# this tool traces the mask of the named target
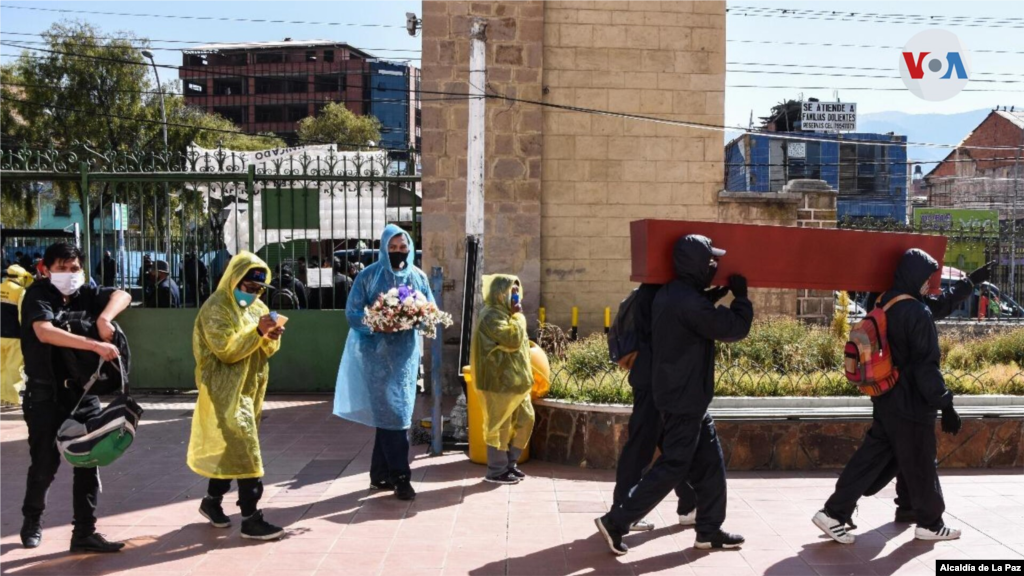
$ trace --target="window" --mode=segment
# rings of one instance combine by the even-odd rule
[[[316,60],[316,52],[311,50],[309,50],[305,52],[305,61],[308,62],[315,62]]]
[[[806,152],[806,161],[807,167],[806,178],[815,179],[821,179],[821,143],[817,142],[807,143]]]
[[[857,177],[856,192],[862,194],[881,193],[886,191],[883,183],[885,171],[884,166],[886,151],[884,146],[862,144],[857,146]]]
[[[325,50],[323,54],[324,60],[326,62],[334,62],[335,60],[335,54],[334,50]]]
[[[838,192],[842,194],[851,194],[856,193],[857,187],[857,164],[858,156],[856,144],[844,144],[840,144],[839,188]]]
[[[54,217],[71,217],[70,208],[70,203],[69,199],[65,198],[61,198],[56,200],[54,207]]]
[[[204,56],[200,55],[186,55],[185,58],[185,66],[202,66],[206,65],[206,60]]]
[[[236,124],[243,124],[247,123],[248,108],[244,106],[231,106],[229,107],[214,107],[213,112],[227,119]]]
[[[292,105],[287,107],[287,117],[288,121],[295,122],[299,121],[308,116],[308,107],[303,103],[302,105]]]
[[[271,53],[257,53],[255,56],[255,61],[257,64],[270,63],[283,63],[287,61],[283,53]]]
[[[255,108],[256,122],[260,123],[275,122],[281,122],[285,121],[286,112],[286,108],[279,106],[256,106]]]
[[[245,88],[246,81],[242,79],[229,78],[214,79],[213,92],[216,95],[240,95],[245,93],[244,86]]]
[[[345,76],[340,74],[332,74],[330,75],[319,75],[315,76],[315,92],[342,92],[345,88]]]

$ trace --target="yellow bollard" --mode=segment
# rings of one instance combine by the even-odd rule
[[[546,321],[546,310],[544,307],[540,307],[539,310],[539,323],[540,325],[544,325]]]
[[[574,306],[572,309],[572,319],[570,336],[572,340],[578,340],[578,308]]]
[[[605,308],[604,323],[604,330],[605,334],[609,334],[611,323],[611,310],[610,306]]]
[[[483,435],[483,405],[473,379],[470,366],[465,366],[462,371],[467,387],[467,402],[469,457],[472,462],[487,465],[487,448]],[[518,462],[523,463],[529,459],[530,448],[528,445],[521,455]]]

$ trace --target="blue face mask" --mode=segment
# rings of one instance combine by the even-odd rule
[[[240,307],[245,308],[251,305],[255,300],[258,295],[247,293],[237,288],[234,291],[234,297],[236,302]]]

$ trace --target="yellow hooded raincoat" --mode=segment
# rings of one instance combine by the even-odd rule
[[[21,350],[20,329],[21,304],[25,291],[33,283],[33,276],[19,265],[11,265],[6,272],[6,277],[0,285],[0,301],[3,323],[0,341],[0,403],[7,405],[19,405],[21,401],[19,393],[24,386],[24,380],[22,372],[24,361]]]
[[[481,311],[471,345],[471,368],[473,380],[482,400],[483,412],[484,440],[487,445],[502,450],[507,450],[510,446],[523,449],[527,446],[534,425],[534,414],[530,394],[533,384],[530,350],[525,316],[511,312],[511,292],[514,284],[520,284],[520,298],[524,293],[517,277],[509,275],[485,275],[483,281],[484,307]]]
[[[267,270],[267,283],[271,279],[268,265],[253,253],[241,251],[231,259],[217,289],[201,308],[196,320],[193,335],[193,351],[196,362],[196,382],[199,394],[193,419],[188,454],[188,465],[196,473],[208,478],[227,479],[257,478],[264,475],[258,436],[258,427],[269,374],[268,359],[279,350],[280,342],[260,336],[257,330],[260,317],[270,312],[259,298],[244,309],[235,300],[233,292],[247,272],[255,267]]]

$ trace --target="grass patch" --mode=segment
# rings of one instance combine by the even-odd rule
[[[717,349],[716,396],[740,396],[773,397],[784,396],[815,397],[859,396],[857,389],[847,382],[841,370],[844,338],[829,328],[804,325],[796,319],[770,318],[755,322],[749,337],[739,343],[719,345]],[[1024,328],[975,340],[956,340],[945,337],[940,340],[947,386],[957,395],[999,394],[1024,395]],[[627,381],[628,373],[609,361],[605,336],[599,334],[565,345],[563,356],[553,355],[551,398],[584,403],[607,404],[632,404],[632,390]]]

